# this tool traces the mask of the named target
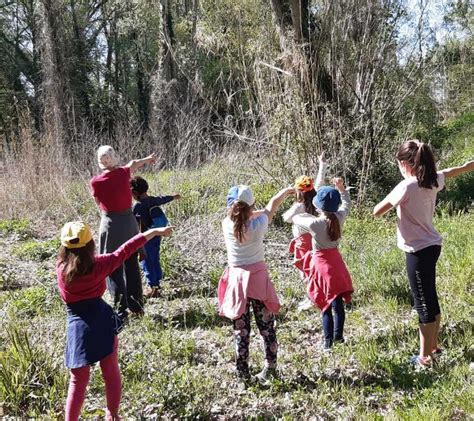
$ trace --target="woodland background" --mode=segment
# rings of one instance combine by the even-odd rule
[[[218,0],[1,0],[0,9],[0,135],[3,161],[15,160],[27,148],[40,148],[66,172],[72,167],[95,172],[94,147],[107,143],[117,147],[126,159],[157,150],[161,168],[193,168],[218,156],[245,151],[251,162],[279,182],[302,172],[315,172],[316,156],[324,149],[334,165],[333,169],[358,189],[357,202],[362,203],[377,196],[398,177],[392,157],[400,141],[413,136],[432,143],[441,155],[450,128],[445,124],[453,119],[472,120],[473,92],[473,9],[471,1],[397,0]]]
[[[122,418],[126,419],[220,419],[471,420],[474,412],[473,381],[474,214],[472,208],[474,173],[450,181],[440,195],[434,222],[444,241],[437,269],[437,285],[442,312],[441,345],[445,350],[434,370],[415,371],[408,360],[418,349],[418,320],[412,310],[403,253],[396,247],[395,212],[374,221],[370,208],[402,179],[393,157],[401,141],[414,136],[432,144],[440,169],[474,159],[473,4],[462,0],[0,0],[0,418],[63,419],[69,373],[64,367],[65,311],[56,287],[55,269],[59,229],[67,220],[86,220],[96,233],[100,214],[87,186],[91,175],[98,173],[95,152],[99,144],[113,144],[125,162],[157,151],[158,164],[143,169],[153,195],[181,192],[182,198],[163,207],[175,229],[172,237],[163,240],[161,258],[165,275],[161,298],[146,300],[144,318],[132,320],[120,336],[120,364],[123,380]],[[283,307],[278,317],[279,376],[267,385],[245,387],[235,378],[232,324],[217,315],[216,287],[227,261],[221,229],[228,188],[234,184],[250,184],[259,207],[301,173],[316,174],[317,156],[324,150],[328,160],[328,177],[345,176],[355,206],[345,224],[340,250],[352,276],[355,291],[352,303],[346,309],[345,344],[324,353],[320,312],[296,311],[306,291],[287,251],[292,229],[277,215],[265,241],[265,259]],[[103,419],[105,402],[102,378],[95,369],[82,414],[85,419]],[[263,355],[257,333],[251,337],[250,364],[254,374],[262,368]]]

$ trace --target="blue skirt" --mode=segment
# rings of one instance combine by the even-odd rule
[[[115,335],[118,333],[122,326],[122,322],[110,305],[100,298],[95,298],[67,304],[67,338],[65,356],[65,366],[70,369],[82,367],[96,363],[112,353]]]

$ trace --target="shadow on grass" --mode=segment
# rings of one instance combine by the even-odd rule
[[[330,372],[317,374],[316,375],[299,372],[296,378],[276,382],[276,389],[280,392],[290,392],[303,389],[306,392],[310,392],[321,387],[322,384],[328,384],[330,387],[341,386],[356,388],[379,387],[385,389],[391,389],[408,391],[411,390],[417,390],[431,387],[437,382],[439,375],[429,370],[418,372],[410,365],[393,363],[387,372],[383,370],[378,370],[374,373],[358,373],[355,375],[350,375],[338,369]]]
[[[192,329],[199,327],[203,329],[207,329],[216,327],[220,327],[228,324],[228,321],[218,315],[217,310],[210,312],[206,312],[199,308],[190,308],[181,313],[169,317],[165,317],[160,315],[154,315],[153,320],[158,323],[162,324],[164,326],[169,326],[170,324],[175,328],[183,330]]]

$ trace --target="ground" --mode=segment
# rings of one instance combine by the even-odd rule
[[[471,319],[474,246],[472,240],[474,214],[451,215],[440,211],[435,224],[443,235],[444,247],[438,266],[438,287],[443,315],[441,345],[445,350],[434,370],[415,371],[408,362],[409,357],[417,352],[417,318],[411,308],[403,254],[395,245],[395,221],[392,217],[375,221],[360,212],[345,223],[341,251],[353,277],[355,289],[353,303],[347,307],[346,342],[327,353],[322,350],[321,319],[319,311],[297,312],[297,305],[304,295],[304,287],[286,252],[291,230],[278,219],[266,239],[266,258],[283,306],[277,322],[279,349],[279,377],[266,386],[243,387],[233,372],[233,335],[231,324],[216,314],[216,285],[226,262],[219,224],[224,211],[218,200],[210,194],[200,212],[192,211],[196,206],[185,201],[170,205],[169,214],[177,226],[174,237],[164,241],[163,264],[167,278],[163,283],[163,297],[147,301],[145,318],[132,320],[120,336],[120,364],[124,383],[121,414],[126,417],[153,419],[158,417],[227,418],[246,417],[336,419],[467,419],[473,414],[472,385],[473,329]],[[5,220],[0,223],[0,315],[3,323],[0,332],[0,408],[6,416],[61,417],[69,375],[63,365],[65,330],[65,312],[56,290],[53,267],[58,243],[55,226],[38,225],[26,220]],[[102,378],[96,368],[82,414],[88,418],[103,417],[105,405]],[[260,338],[253,324],[254,333],[251,339],[251,367],[255,373],[262,368],[263,356]],[[265,197],[265,191],[257,191],[257,196]]]

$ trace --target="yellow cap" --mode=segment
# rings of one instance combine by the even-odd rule
[[[61,231],[61,244],[65,247],[70,249],[74,249],[83,247],[92,240],[92,233],[90,227],[86,224],[82,222],[78,221],[72,221],[74,222],[69,222],[64,225]]]
[[[307,176],[300,176],[295,180],[295,184],[294,185],[295,189],[299,190],[303,192],[307,192],[313,189],[314,187],[314,180],[311,178]]]

